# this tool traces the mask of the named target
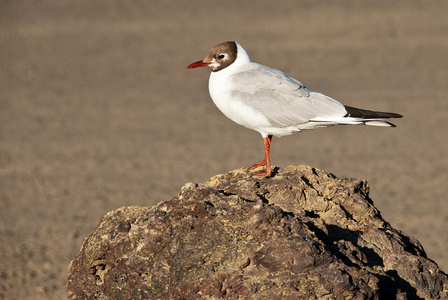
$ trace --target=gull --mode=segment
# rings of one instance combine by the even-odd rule
[[[263,161],[254,164],[246,169],[252,170],[254,175],[262,175],[269,178],[273,173],[270,161],[270,147],[273,136],[281,137],[303,130],[340,125],[364,125],[396,127],[385,119],[401,118],[402,115],[395,113],[373,111],[346,106],[334,99],[323,94],[309,90],[299,81],[280,71],[251,61],[247,52],[240,44],[234,41],[228,41],[214,46],[204,59],[190,64],[187,68],[209,67],[212,71],[209,80],[209,93],[214,103],[225,116],[240,125],[258,132],[263,136],[265,155]],[[255,171],[260,167],[264,167],[263,171]]]

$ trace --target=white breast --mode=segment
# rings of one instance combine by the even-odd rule
[[[260,129],[263,128],[270,127],[271,125],[267,118],[263,114],[247,104],[240,98],[231,94],[233,82],[229,77],[231,74],[226,70],[222,70],[219,72],[212,72],[209,81],[209,90],[211,98],[220,111],[227,117],[238,124],[257,131],[263,134]]]

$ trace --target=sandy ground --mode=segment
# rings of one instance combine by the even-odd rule
[[[77,254],[85,237],[97,226],[101,215],[125,205],[150,206],[173,197],[186,182],[204,182],[213,175],[248,165],[263,158],[262,141],[259,134],[234,124],[220,113],[209,98],[207,87],[208,71],[204,69],[186,70],[188,64],[202,58],[215,43],[237,39],[249,52],[253,60],[285,71],[312,89],[334,97],[345,104],[362,108],[397,112],[404,115],[395,129],[360,126],[320,129],[273,140],[271,161],[278,166],[305,164],[330,171],[339,177],[356,177],[369,180],[372,198],[384,217],[395,227],[419,239],[430,257],[448,272],[448,204],[446,195],[448,190],[448,34],[448,1],[300,1],[228,1],[224,2],[198,1],[2,1],[0,2],[0,299],[62,299],[66,297],[66,268]]]

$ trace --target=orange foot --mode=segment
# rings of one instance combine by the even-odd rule
[[[257,175],[267,177],[265,178],[271,177],[273,171],[270,167],[269,169],[266,169],[262,171],[260,171],[250,172],[254,175]]]
[[[268,136],[263,138],[264,144],[265,153],[264,160],[260,162],[256,163],[251,166],[246,168],[249,171],[257,168],[265,166],[265,170],[263,171],[258,171],[252,172],[252,174],[257,175],[261,175],[266,177],[270,177],[273,171],[271,168],[270,163],[270,147],[271,143],[272,135],[268,135]]]
[[[245,168],[245,169],[250,170],[257,169],[255,168],[261,167],[266,165],[266,162],[264,161],[260,161],[262,162],[258,162],[250,166]]]
[[[257,175],[261,176],[270,177],[273,171],[270,167],[270,166],[268,167],[265,161],[261,161],[261,162],[256,163],[251,166],[244,168],[247,170],[251,171],[251,172],[253,175]],[[265,169],[264,170],[256,171],[252,171],[252,170],[256,169],[260,167],[264,167],[265,165]]]

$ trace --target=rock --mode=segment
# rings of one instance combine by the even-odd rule
[[[224,175],[216,175],[204,184],[187,183],[177,196],[154,207],[123,207],[105,215],[98,226],[85,241],[78,257],[70,263],[68,275],[69,299],[311,299],[448,299],[448,278],[426,254],[417,240],[390,226],[381,216],[368,195],[369,191],[367,182],[357,179],[340,179],[327,172],[305,166],[291,167],[276,170],[275,176],[271,178],[252,176],[244,170],[236,170]]]

